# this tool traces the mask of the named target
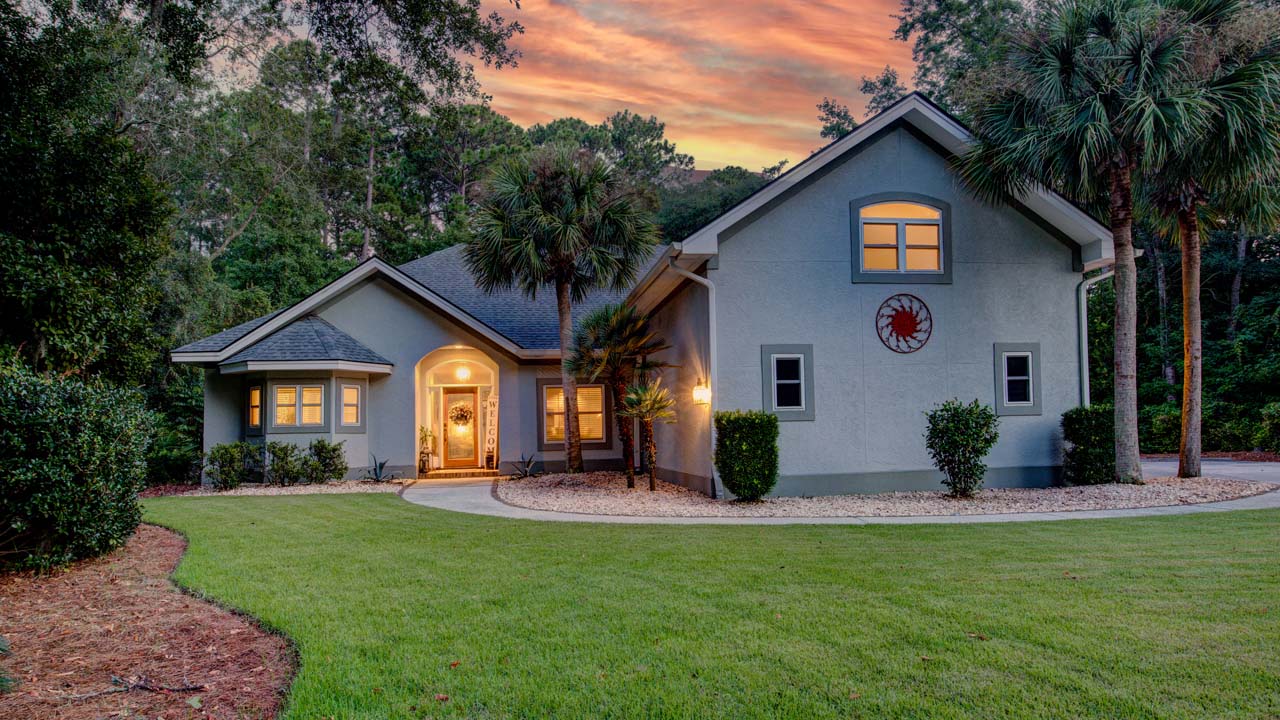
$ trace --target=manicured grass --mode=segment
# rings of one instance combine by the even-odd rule
[[[147,519],[186,532],[192,544],[176,575],[181,584],[253,614],[297,641],[302,667],[288,699],[288,718],[779,718],[1024,718],[1028,717],[1253,718],[1280,716],[1280,512],[1264,511],[1149,519],[971,526],[869,527],[667,527],[521,522],[427,510],[384,495],[156,499],[147,501]]]

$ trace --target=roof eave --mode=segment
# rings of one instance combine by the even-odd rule
[[[298,371],[325,370],[355,372],[374,374],[390,374],[395,366],[389,363],[373,363],[339,360],[308,360],[262,361],[249,360],[218,365],[221,374],[228,375],[270,371]]]

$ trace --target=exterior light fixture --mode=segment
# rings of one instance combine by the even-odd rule
[[[710,405],[712,398],[712,394],[711,387],[706,382],[699,380],[692,390],[692,398],[695,403],[701,405]]]
[[[459,365],[455,371],[455,376],[458,381],[464,382],[471,378],[471,371],[466,365]]]

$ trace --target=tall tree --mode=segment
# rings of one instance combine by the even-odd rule
[[[1140,482],[1136,362],[1137,294],[1133,238],[1134,180],[1144,171],[1161,166],[1178,144],[1199,136],[1206,124],[1206,110],[1187,81],[1193,41],[1161,8],[1143,0],[1054,0],[1036,12],[1025,29],[1011,33],[1001,44],[1008,51],[989,68],[971,78],[978,104],[972,105],[976,143],[959,161],[962,176],[981,196],[999,202],[1039,185],[1052,188],[1090,205],[1105,199],[1115,251],[1115,405],[1117,481]]]
[[[633,281],[642,261],[647,259],[659,236],[632,183],[612,164],[585,149],[553,145],[506,159],[497,165],[487,181],[477,210],[474,237],[467,244],[464,257],[478,285],[486,291],[516,287],[534,299],[539,289],[554,288],[559,322],[559,346],[566,355],[573,346],[572,304],[601,288],[623,289]],[[567,472],[581,472],[583,466],[577,410],[576,377],[567,363],[561,366],[566,418],[565,449]]]
[[[912,55],[916,68],[913,78],[914,86],[938,104],[963,117],[967,117],[973,105],[965,98],[963,79],[972,72],[988,66],[1003,56],[1008,30],[1024,23],[1027,3],[1017,0],[902,0],[900,14],[894,16],[899,23],[894,33],[895,39],[912,43]]]
[[[865,117],[870,117],[886,109],[906,95],[907,89],[901,84],[897,71],[887,64],[878,76],[862,76],[859,88],[859,92],[867,97],[865,112]],[[824,97],[817,107],[819,111],[819,121],[823,124],[819,136],[832,140],[840,138],[856,129],[859,124],[854,118],[848,106],[841,103],[835,98]]]
[[[649,189],[681,181],[685,173],[694,167],[693,156],[679,152],[675,144],[665,137],[665,124],[654,116],[644,117],[625,109],[607,118],[598,125],[592,125],[578,118],[563,118],[530,127],[527,132],[533,145],[562,144],[574,144],[600,154],[614,163],[635,183]]]
[[[1146,178],[1152,200],[1176,225],[1181,251],[1183,330],[1183,373],[1179,477],[1195,477],[1201,474],[1202,431],[1203,335],[1201,304],[1201,212],[1213,195],[1226,204],[1241,196],[1266,207],[1253,207],[1253,213],[1266,215],[1264,226],[1274,226],[1280,214],[1273,199],[1255,197],[1249,190],[1280,175],[1280,42],[1280,9],[1244,0],[1163,0],[1170,11],[1167,22],[1181,24],[1194,54],[1188,61],[1196,101],[1208,107],[1208,124],[1204,131],[1172,147],[1168,160]]]
[[[564,361],[565,368],[576,376],[587,377],[590,381],[602,380],[610,389],[618,434],[621,441],[628,488],[635,488],[634,465],[634,442],[632,423],[625,413],[628,388],[641,376],[666,365],[650,360],[651,356],[670,347],[649,329],[649,318],[628,304],[609,304],[597,309],[581,319],[575,329],[572,347]]]

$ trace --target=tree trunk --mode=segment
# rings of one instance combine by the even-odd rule
[[[645,440],[645,457],[648,468],[649,482],[649,488],[650,492],[656,491],[656,440],[654,434],[654,424],[652,420],[647,419],[643,421]]]
[[[1235,258],[1234,269],[1230,292],[1230,313],[1227,333],[1229,338],[1234,341],[1238,327],[1238,319],[1237,315],[1241,300],[1244,267],[1246,262],[1249,245],[1249,239],[1246,234],[1244,225],[1242,222],[1238,228],[1236,237]]]
[[[1137,285],[1135,255],[1132,239],[1132,180],[1131,169],[1126,161],[1113,162],[1110,173],[1110,220],[1115,252],[1115,282],[1114,400],[1116,480],[1123,483],[1141,483],[1142,477],[1138,428],[1136,334],[1137,308]]]
[[[632,418],[624,417],[622,413],[627,384],[620,378],[613,378],[611,385],[615,422],[622,447],[624,459],[624,467],[627,478],[627,489],[635,489],[634,436]]]
[[[561,363],[561,369],[565,411],[565,470],[569,473],[579,473],[583,471],[582,453],[576,392],[576,377]],[[573,330],[571,309],[570,288],[567,282],[557,280],[556,287],[557,306],[559,318],[560,346],[563,349],[572,347],[572,336]]]
[[[1202,328],[1200,294],[1201,250],[1196,201],[1192,201],[1189,208],[1178,210],[1178,222],[1181,239],[1183,322],[1183,378],[1180,449],[1179,454],[1179,478],[1199,477],[1201,473],[1202,419]]]
[[[1176,384],[1175,369],[1170,360],[1168,322],[1168,303],[1167,274],[1163,259],[1163,239],[1153,235],[1148,247],[1154,266],[1158,299],[1159,321],[1160,356],[1162,376],[1169,387],[1166,397],[1166,401],[1172,404],[1176,399],[1174,388]]]
[[[371,240],[372,206],[373,202],[373,181],[375,154],[374,139],[371,131],[368,156],[365,212],[366,214],[363,241],[360,253],[360,260],[367,260],[373,256],[373,250]]]

